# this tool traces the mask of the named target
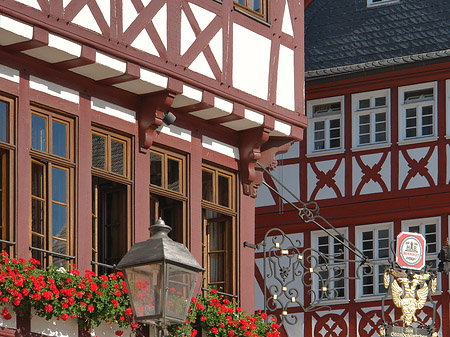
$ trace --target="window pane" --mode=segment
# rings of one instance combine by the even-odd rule
[[[45,152],[47,151],[47,125],[46,118],[39,116],[35,114],[32,114],[32,148]]]
[[[181,166],[180,165],[180,161],[171,159],[170,158],[167,160],[168,170],[168,189],[175,191],[180,192],[180,170]]]
[[[44,234],[44,224],[45,206],[45,202],[37,199],[33,199],[32,202],[32,231],[36,233]]]
[[[52,170],[52,197],[53,201],[59,202],[62,203],[66,203],[67,201],[67,171],[53,167]]]
[[[153,186],[154,185],[162,187],[162,156],[158,154],[151,152],[150,155],[150,182]]]
[[[44,198],[44,188],[45,184],[44,175],[44,166],[33,162],[32,165],[32,195],[37,197]]]
[[[96,134],[92,134],[92,166],[98,168],[105,170],[106,168],[106,138],[102,136]]]
[[[386,104],[386,97],[379,97],[375,98],[375,106],[385,106]]]
[[[54,203],[53,202],[52,209],[52,236],[55,237],[63,239],[67,239],[67,206],[62,205]],[[53,247],[53,248],[55,252],[55,247]],[[64,252],[62,253],[65,253],[65,249]]]
[[[52,148],[53,154],[63,157],[67,157],[67,124],[61,123],[53,120],[52,125]]]
[[[362,109],[370,107],[370,99],[361,99],[363,100],[359,100],[359,109]]]
[[[125,147],[124,143],[112,139],[111,142],[111,171],[118,174],[123,175],[125,174],[124,169],[124,159]]]
[[[205,200],[213,202],[214,201],[213,196],[213,173],[208,171],[203,170],[202,173],[202,199]]]
[[[8,109],[8,105],[6,102],[0,101],[0,141],[3,142],[7,142],[8,140],[8,133],[7,135],[8,127],[8,120],[7,115]]]
[[[219,175],[218,180],[218,193],[219,191],[218,199],[219,197],[218,203],[223,206],[229,207],[230,205],[230,178],[225,176]]]

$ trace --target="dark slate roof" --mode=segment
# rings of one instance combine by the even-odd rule
[[[401,0],[392,4],[368,8],[366,0],[314,0],[305,11],[305,64],[307,78],[352,72],[405,63],[409,63],[450,56],[450,0]]]

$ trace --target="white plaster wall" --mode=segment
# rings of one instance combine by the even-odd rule
[[[285,152],[287,153],[277,155],[276,158],[278,160],[286,159],[290,159],[299,158],[299,146],[300,142],[299,141],[295,141],[291,146],[288,152]]]
[[[278,166],[271,174],[278,179],[280,183],[275,182],[276,187],[279,193],[289,201],[292,202],[297,202],[300,195],[300,182],[299,178],[300,174],[300,164],[293,164],[291,165],[286,165]],[[284,185],[293,195],[281,186]],[[285,203],[284,199],[281,201]]]
[[[53,319],[48,321],[44,318],[33,314],[31,321],[31,332],[42,334],[47,336],[64,337],[78,337],[78,327],[76,319],[70,319],[70,318],[66,321]]]
[[[277,104],[291,110],[295,110],[295,102],[294,69],[294,51],[282,45],[281,44],[279,53],[278,70],[277,89],[277,93],[276,100]]]
[[[285,8],[283,17],[282,28],[282,32],[283,32],[289,35],[293,36],[293,27],[292,22],[290,16],[290,12],[288,4],[288,1],[286,1],[285,4]]]
[[[257,197],[255,200],[255,207],[259,207],[275,205],[275,202],[270,192],[269,188],[264,185],[262,185],[258,188],[257,193]]]
[[[20,74],[18,70],[2,65],[0,65],[0,78],[2,78],[16,83],[20,83],[19,82],[20,77],[19,76]]]
[[[264,99],[268,99],[268,81],[270,58],[271,41],[264,37],[237,24],[233,24],[233,86],[238,89],[242,90],[257,97]]]
[[[94,337],[109,337],[116,336],[115,332],[119,330],[124,331],[123,336],[133,336],[132,331],[129,327],[128,329],[121,328],[115,323],[109,324],[105,322],[102,322],[99,326],[95,327],[94,328],[91,332],[91,336]]]
[[[389,153],[379,172],[381,176],[389,191],[391,190],[390,158],[390,154]],[[353,176],[352,182],[353,184],[353,195],[355,195],[356,190],[360,183],[363,176],[362,169],[358,164],[355,158],[353,158],[353,170],[352,168]],[[363,186],[360,193],[361,195],[382,192],[382,189],[380,184],[372,180],[371,180]],[[372,168],[380,161],[383,155],[382,153],[377,153],[361,156],[361,158],[364,164]]]
[[[239,149],[236,147],[232,146],[211,138],[210,137],[202,136],[202,146],[205,148],[218,152],[235,159],[239,160]]]
[[[341,195],[345,195],[345,165],[342,160],[341,163],[333,179],[335,182],[337,187],[341,194]],[[312,169],[310,164],[308,164],[307,172],[308,178],[308,200],[310,200],[313,192],[317,184],[318,180],[315,173]],[[326,185],[320,189],[316,196],[315,200],[321,200],[325,199],[336,198],[337,196],[336,192],[331,188]],[[329,172],[334,166],[337,160],[327,160],[329,161],[317,162],[315,163],[318,169],[325,173]]]
[[[134,111],[115,105],[97,98],[93,97],[91,99],[91,108],[98,111],[124,120],[132,123],[136,123],[136,114]]]
[[[38,78],[34,76],[30,76],[30,88],[37,90],[62,99],[78,104],[79,102],[79,94],[78,92],[51,82]]]
[[[437,150],[435,147],[426,167],[435,184],[436,184],[437,180],[438,169],[437,154]],[[408,172],[410,168],[406,160],[403,155],[399,155],[399,187],[403,186],[403,183],[407,176]],[[416,174],[409,182],[406,188],[409,189],[431,186],[430,185],[426,178],[420,175],[421,174]],[[422,148],[410,149],[407,151],[411,159],[418,161],[425,157],[428,152],[429,147]]]
[[[5,308],[7,309],[10,314],[12,318],[9,320],[5,320],[0,314],[0,327],[4,328],[15,329],[17,328],[17,316],[14,311],[13,306],[12,304],[8,304],[5,306],[0,306],[0,311],[1,311]]]

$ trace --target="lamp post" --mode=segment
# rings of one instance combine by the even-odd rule
[[[151,235],[148,240],[134,244],[118,264],[117,269],[123,271],[135,320],[144,323],[155,324],[162,331],[166,325],[174,323],[181,323],[185,321],[193,292],[200,274],[204,270],[184,245],[174,241],[167,235],[171,229],[161,218],[149,228]]]

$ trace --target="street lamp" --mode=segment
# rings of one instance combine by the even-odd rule
[[[117,269],[123,271],[135,320],[144,323],[155,324],[160,328],[173,323],[184,323],[192,295],[199,276],[203,269],[184,245],[174,241],[167,235],[171,229],[161,218],[149,228],[151,235],[148,240],[134,244],[118,264]]]

